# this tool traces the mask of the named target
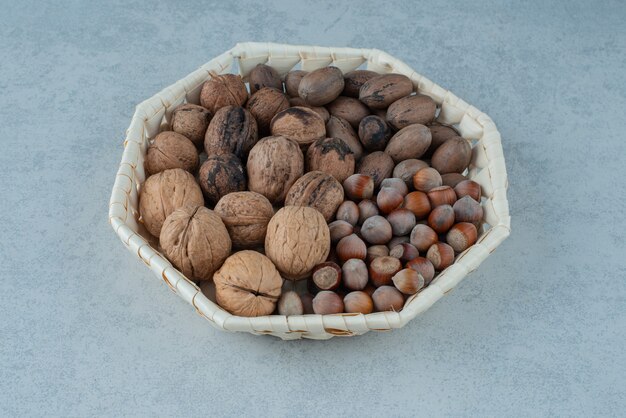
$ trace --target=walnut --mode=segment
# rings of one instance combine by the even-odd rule
[[[246,102],[248,95],[246,87],[240,76],[232,74],[225,74],[216,76],[206,81],[202,88],[200,97],[201,105],[209,110],[213,114],[222,107],[230,105],[237,106],[241,106]]]
[[[204,139],[204,148],[208,155],[215,155],[232,153],[244,161],[250,150],[258,139],[258,130],[256,121],[249,111],[239,106],[226,106],[216,112],[206,132]]]
[[[202,165],[199,172],[199,182],[207,202],[214,205],[219,201],[221,197],[229,193],[233,192],[246,190],[246,179],[244,170],[241,162],[234,154],[212,155]]]
[[[153,235],[159,237],[163,223],[170,214],[177,209],[186,206],[199,206],[204,205],[204,202],[201,190],[194,178],[189,172],[181,169],[169,169],[148,177],[141,188],[139,206],[140,211],[143,222],[147,230]]]
[[[283,136],[297,143],[302,146],[308,145],[319,139],[324,138],[326,134],[325,124],[323,119],[318,113],[311,109],[306,107],[297,106],[289,108],[280,112],[272,119],[270,127],[272,135]]]
[[[177,107],[172,113],[171,122],[172,130],[186,137],[194,143],[198,147],[202,145],[207,128],[211,120],[211,114],[208,110],[201,106],[193,104],[185,104]]]
[[[282,279],[276,268],[266,256],[254,251],[245,250],[236,253],[227,258],[220,270],[215,274],[213,279],[215,283],[217,303],[226,310],[234,315],[249,317],[268,315],[272,313],[281,294]]]
[[[281,91],[283,90],[283,83],[277,71],[273,68],[264,64],[257,64],[257,66],[253,68],[248,76],[251,94],[252,94],[264,87],[270,87],[275,88]]]
[[[315,208],[322,214],[327,222],[331,221],[335,214],[337,209],[344,199],[344,191],[341,183],[331,175],[320,171],[312,171],[307,173],[296,181],[287,194],[285,201],[285,206],[306,206]]]
[[[198,168],[198,153],[193,143],[183,135],[170,131],[158,133],[153,142],[148,148],[145,159],[145,168],[148,175],[154,174],[169,169],[179,168],[193,173]]]
[[[313,143],[307,151],[306,158],[306,167],[307,171],[322,171],[329,174],[341,183],[348,177],[354,173],[355,167],[355,158],[349,146],[342,139],[336,138],[323,138]]]
[[[257,121],[259,132],[263,135],[270,133],[270,122],[275,115],[281,111],[289,107],[289,101],[286,96],[280,91],[274,88],[264,87],[252,95],[246,106],[247,108]]]
[[[220,267],[231,251],[231,241],[226,228],[220,217],[214,212],[203,206],[186,206],[171,213],[166,219],[161,230],[159,242],[166,256],[187,278],[197,281],[211,279],[215,271]]]
[[[306,278],[311,272],[314,266],[326,260],[330,250],[330,233],[326,221],[320,212],[313,208],[307,207],[287,206],[280,209],[269,222],[265,242],[265,250],[266,254],[287,279],[296,280]]]
[[[249,190],[262,194],[273,204],[278,204],[282,203],[289,189],[304,172],[304,160],[302,152],[296,143],[280,136],[265,137],[253,147],[249,155],[247,163],[247,169],[249,181]]]
[[[222,219],[228,231],[234,246],[240,248],[250,248],[264,243],[266,233],[267,225],[274,213],[273,208],[269,200],[262,195],[254,192],[247,191],[230,193],[221,198],[215,207],[215,211]]]

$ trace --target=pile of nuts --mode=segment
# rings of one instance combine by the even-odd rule
[[[359,69],[345,74],[333,66],[311,71],[291,71],[283,78],[268,65],[258,64],[245,80],[233,74],[215,76],[203,84],[199,105],[185,104],[173,110],[168,129],[158,134],[150,144],[144,161],[148,177],[140,190],[140,215],[147,231],[158,238],[162,253],[189,279],[199,282],[202,290],[208,282],[214,283],[214,300],[227,311],[240,316],[360,313],[401,310],[407,298],[429,285],[437,273],[453,264],[455,256],[475,244],[483,214],[480,185],[464,176],[471,159],[471,145],[454,128],[435,123],[437,105],[430,97],[415,93],[412,81],[402,74],[381,74]]]

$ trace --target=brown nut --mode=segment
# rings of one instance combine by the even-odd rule
[[[337,220],[332,222],[328,225],[329,227],[330,238],[332,243],[336,243],[343,238],[352,234],[353,234],[354,230],[353,225],[343,220]]]
[[[412,124],[400,129],[389,141],[384,151],[391,156],[395,163],[410,159],[416,159],[421,157],[426,151],[430,145],[431,141],[431,135],[430,131],[426,126],[419,124]]]
[[[327,222],[333,218],[339,206],[344,201],[344,191],[340,183],[329,174],[318,171],[311,171],[298,179],[289,190],[284,201],[286,206],[306,206],[314,208],[319,211]]]
[[[407,159],[397,164],[394,169],[392,174],[394,178],[399,178],[403,180],[408,187],[413,187],[413,177],[418,170],[428,167],[428,165],[426,162],[416,159]]]
[[[416,247],[409,243],[403,243],[395,246],[389,251],[389,255],[393,257],[397,258],[403,262],[407,262],[418,257],[419,253]]]
[[[209,156],[232,153],[244,161],[247,157],[249,152],[258,139],[258,130],[256,121],[250,112],[242,107],[238,106],[225,106],[217,111],[214,116],[209,125],[204,138],[204,149]]]
[[[392,286],[381,286],[374,291],[372,297],[375,309],[380,312],[387,311],[400,311],[404,305],[404,298],[401,292]]]
[[[466,222],[460,222],[453,226],[448,232],[446,236],[446,242],[452,247],[455,252],[459,253],[464,251],[468,248],[476,243],[477,239],[477,230],[474,224]]]
[[[452,206],[446,204],[435,207],[431,212],[428,218],[428,224],[436,233],[442,234],[448,231],[453,225],[455,221],[455,215]]]
[[[319,292],[313,299],[312,303],[312,307],[315,314],[327,315],[332,314],[338,314],[344,312],[344,304],[342,298],[334,292],[325,290]]]
[[[360,259],[365,260],[367,253],[367,248],[365,244],[356,234],[352,234],[341,239],[338,243],[336,247],[337,256],[342,263],[350,259]]]
[[[393,276],[402,269],[402,264],[399,259],[391,256],[375,257],[371,262],[368,269],[371,282],[374,286],[378,287],[390,284]]]
[[[202,206],[187,206],[178,209],[171,213],[166,219],[161,230],[159,241],[165,255],[185,276],[192,280],[210,280],[215,272],[230,254],[231,250],[231,242],[227,230],[219,216],[212,211]]]
[[[349,146],[355,157],[355,161],[359,161],[362,157],[364,153],[364,150],[360,141],[351,125],[344,119],[333,116],[330,117],[326,124],[326,136],[341,139]]]
[[[274,213],[273,208],[269,200],[262,195],[254,192],[246,191],[235,192],[224,195],[218,202],[214,210],[220,216],[226,227],[231,238],[233,245],[238,248],[250,248],[264,244],[267,226]]]
[[[452,188],[448,186],[441,186],[430,189],[427,194],[432,208],[445,204],[452,205],[456,202],[457,198],[456,194]]]
[[[407,262],[406,267],[414,270],[420,274],[425,280],[424,286],[428,286],[433,279],[435,274],[435,270],[433,265],[430,260],[424,257],[417,257]]]
[[[455,193],[458,199],[459,199],[465,196],[468,196],[475,200],[475,201],[480,202],[481,198],[481,186],[477,183],[471,180],[463,180],[457,184],[454,188]]]
[[[374,245],[367,248],[367,255],[366,259],[367,263],[371,263],[371,261],[375,258],[383,256],[389,256],[389,248],[385,245]]]
[[[364,83],[370,79],[379,75],[379,74],[373,71],[365,70],[355,70],[350,72],[349,72],[344,75],[344,89],[341,95],[357,98],[359,97],[359,91],[361,87]]]
[[[443,270],[449,266],[454,262],[454,251],[452,247],[445,243],[439,242],[434,244],[429,248],[427,252],[426,257],[432,264],[435,270],[439,271]]]
[[[364,148],[369,152],[378,151],[383,151],[392,135],[392,132],[385,120],[378,116],[370,115],[361,119],[358,128],[358,133],[359,139]]]
[[[347,289],[354,290],[360,290],[364,289],[368,282],[368,270],[364,261],[360,259],[348,259],[342,266],[342,276],[343,284]]]
[[[155,174],[165,170],[179,168],[189,172],[194,172],[198,166],[198,153],[194,144],[187,138],[180,134],[170,131],[166,131],[158,134],[148,148],[145,159],[145,168],[148,175]]]
[[[361,228],[360,233],[364,240],[371,244],[386,244],[392,237],[392,228],[389,222],[383,216],[376,215],[365,220]]]
[[[168,216],[177,209],[187,206],[204,206],[204,201],[200,187],[190,173],[181,169],[173,169],[163,171],[147,178],[142,187],[140,194],[139,207],[142,220],[148,232],[156,237],[159,237],[163,223]]]
[[[300,70],[294,70],[296,71],[291,71],[286,74],[284,81],[286,93],[293,98],[299,97],[298,93],[298,89],[301,79],[309,72]]]
[[[336,220],[343,220],[349,223],[353,226],[357,225],[359,218],[359,209],[357,204],[351,201],[344,201],[339,207],[336,214]]]
[[[345,194],[349,199],[355,200],[368,199],[373,196],[374,186],[374,181],[372,177],[364,174],[354,174],[343,180],[343,186]]]
[[[434,188],[442,185],[442,181],[441,176],[438,171],[430,167],[429,167],[418,170],[413,177],[413,182],[414,188],[418,191],[427,192]]]
[[[381,190],[386,187],[394,189],[398,192],[404,197],[408,194],[408,188],[406,184],[401,179],[397,178],[385,178],[381,183]]]
[[[359,98],[364,104],[373,109],[382,109],[386,108],[394,102],[401,98],[409,95],[413,90],[413,84],[411,80],[404,75],[398,74],[384,74],[367,80],[361,87],[359,93]]]
[[[206,81],[203,85],[200,95],[200,101],[202,106],[207,109],[213,114],[222,107],[231,105],[234,106],[243,106],[248,98],[248,93],[245,85],[240,76],[232,74],[225,74],[216,76]]]
[[[309,293],[305,293],[300,296],[300,298],[302,302],[304,314],[314,314],[312,303],[314,297],[313,295]]]
[[[456,222],[467,222],[475,224],[477,226],[481,221],[483,217],[483,209],[481,205],[476,201],[469,196],[465,196],[455,202],[453,208]]]
[[[308,207],[287,206],[282,208],[273,216],[268,225],[265,243],[265,252],[287,279],[295,280],[305,278],[309,275],[314,266],[326,260],[330,250],[330,235],[328,227],[321,213],[315,209]]]
[[[339,96],[333,101],[327,104],[326,107],[331,115],[342,118],[350,123],[353,128],[357,129],[361,120],[370,114],[370,110],[361,102],[355,98],[343,96]]]
[[[444,142],[434,153],[431,160],[431,165],[441,174],[451,173],[454,172],[461,173],[468,167],[471,160],[471,147],[468,141],[461,137],[453,137]]]
[[[200,147],[203,143],[206,131],[211,119],[211,114],[208,110],[201,106],[193,104],[186,104],[176,107],[172,113],[171,120],[171,126],[173,131],[186,137],[193,142],[196,147]]]
[[[430,227],[428,225],[418,224],[413,229],[410,236],[410,243],[416,247],[419,251],[423,253],[427,251],[432,245],[438,241],[438,236],[436,232]]]
[[[387,215],[387,220],[391,226],[393,233],[393,235],[398,236],[408,235],[416,225],[416,219],[414,214],[409,210],[405,208],[396,209]]]
[[[341,284],[342,274],[342,269],[335,262],[324,262],[314,267],[312,275],[312,280],[319,290],[332,290],[337,288]]]
[[[382,213],[386,214],[390,213],[401,206],[404,200],[403,195],[395,189],[388,187],[383,187],[379,192],[377,196],[376,202],[378,207]]]
[[[249,86],[250,84],[250,93],[253,94],[262,88],[267,87],[278,89],[279,91],[283,91],[283,83],[277,71],[273,68],[264,64],[257,64],[250,72],[248,76]]]
[[[424,277],[416,271],[410,268],[406,268],[401,270],[392,277],[392,281],[394,285],[398,290],[407,295],[411,295],[415,294],[424,287],[425,283]]]
[[[280,315],[290,316],[291,315],[300,315],[304,314],[304,306],[301,297],[294,291],[288,291],[283,293],[278,301],[277,308]]]
[[[257,192],[269,199],[272,204],[282,204],[287,193],[296,180],[301,177],[304,171],[304,160],[302,152],[296,143],[285,138],[276,136],[263,138],[251,149],[247,163],[247,170],[249,178],[249,190]]]
[[[321,171],[333,176],[338,182],[343,182],[350,176],[354,174],[355,166],[355,161],[354,156],[348,145],[343,140],[336,138],[323,138],[314,142],[308,149],[306,155],[306,171]]]
[[[246,105],[247,108],[257,121],[258,129],[261,136],[267,136],[270,132],[270,124],[275,115],[290,107],[289,101],[282,91],[273,88],[265,87],[259,90],[251,96]]]
[[[388,122],[394,129],[399,130],[412,124],[418,124],[425,125],[429,123],[434,119],[436,112],[436,104],[433,99],[428,96],[419,94],[402,98],[392,103],[388,108],[386,117]],[[424,152],[429,148],[430,140]]]
[[[290,107],[301,107],[308,108],[312,110],[320,116],[323,120],[326,125],[330,118],[330,114],[326,108],[322,106],[312,106],[308,104],[302,99],[299,97],[294,97],[289,99]]]
[[[229,193],[246,190],[246,179],[244,170],[240,160],[234,154],[212,155],[204,162],[199,171],[198,180],[206,199],[210,204],[215,205],[221,198]]]
[[[428,198],[427,194],[419,191],[415,191],[410,193],[405,196],[403,205],[402,207],[409,210],[414,214],[417,219],[421,219],[426,217],[430,213],[431,209],[430,201]]]
[[[378,188],[384,179],[390,177],[394,167],[394,163],[391,157],[387,154],[381,151],[377,151],[365,156],[360,162],[357,173],[368,175],[373,178],[375,187]]]
[[[459,135],[458,131],[452,127],[434,123],[428,126],[431,132],[432,139],[431,144],[426,154],[431,156],[437,148],[443,144],[446,140]]]
[[[453,188],[454,188],[461,182],[467,180],[467,177],[459,173],[447,173],[442,175],[441,174],[442,180],[442,185],[449,186]]]
[[[396,236],[391,239],[387,244],[389,251],[399,245],[406,243],[410,243],[410,236],[406,235],[404,236]]]
[[[378,215],[379,211],[377,206],[374,202],[370,200],[365,199],[360,201],[358,205],[359,209],[359,217],[358,224],[362,225],[365,221],[367,219],[374,216]]]
[[[325,138],[326,134],[326,129],[322,117],[310,108],[298,106],[288,108],[280,112],[272,119],[270,127],[272,135],[282,136],[295,142],[301,146],[309,145],[317,140]]]
[[[344,87],[344,82],[343,75],[340,69],[336,67],[330,66],[317,69],[305,75],[301,80],[298,89],[298,95],[309,104],[315,106],[323,106],[335,100],[341,93]]]
[[[355,313],[368,314],[373,312],[374,307],[372,299],[368,294],[362,291],[354,291],[349,293],[344,297],[343,301],[344,305],[344,309],[346,313]]]
[[[282,279],[272,262],[265,256],[255,251],[245,250],[236,253],[227,258],[220,270],[216,272],[213,278],[216,288],[216,299],[218,304],[233,315],[249,317],[269,315],[273,312],[281,294]]]

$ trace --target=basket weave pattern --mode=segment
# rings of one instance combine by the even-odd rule
[[[510,218],[506,193],[508,182],[500,135],[493,121],[485,114],[448,91],[419,74],[401,61],[380,50],[289,45],[268,43],[240,43],[230,50],[213,59],[186,77],[138,105],[126,134],[123,154],[110,199],[109,214],[110,224],[128,250],[139,258],[174,292],[194,307],[197,313],[205,318],[215,327],[229,331],[242,331],[258,334],[269,334],[285,339],[297,339],[301,338],[326,339],[336,336],[349,336],[362,334],[371,330],[384,331],[402,327],[413,318],[426,310],[476,268],[510,234]],[[275,315],[249,318],[231,315],[206,297],[194,282],[187,279],[160,253],[139,221],[138,205],[139,187],[145,181],[144,159],[150,140],[169,122],[173,109],[184,103],[198,103],[202,84],[214,75],[228,73],[236,67],[243,78],[259,63],[266,63],[283,75],[299,63],[304,71],[309,71],[330,65],[340,68],[344,73],[362,67],[381,73],[402,73],[411,79],[417,91],[434,99],[440,110],[436,120],[441,123],[455,126],[463,137],[473,141],[472,158],[467,176],[481,185],[483,194],[484,222],[480,229],[477,243],[456,257],[455,263],[439,274],[427,288],[409,298],[401,312],[382,312],[365,315],[353,314],[285,316]]]

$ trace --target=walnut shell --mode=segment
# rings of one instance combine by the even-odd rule
[[[353,128],[358,129],[360,121],[362,119],[370,114],[370,110],[361,102],[355,98],[343,96],[339,96],[335,100],[328,104],[326,106],[330,114],[344,119],[350,123]]]
[[[248,76],[249,86],[250,84],[250,93],[253,94],[262,88],[267,87],[278,89],[279,91],[283,91],[283,83],[277,71],[273,68],[264,64],[257,64],[257,66],[252,69]]]
[[[355,167],[355,160],[354,155],[347,144],[342,140],[338,138],[322,138],[313,143],[308,149],[306,155],[306,171],[321,171],[329,174],[341,183],[348,177],[354,173]]]
[[[272,135],[277,136],[282,136],[295,142],[300,145],[307,145],[317,140],[325,137],[326,133],[325,125],[323,119],[316,112],[309,108],[305,107],[291,107],[280,112],[272,119],[270,127]]]
[[[399,130],[411,124],[428,124],[434,120],[436,112],[436,104],[433,99],[428,96],[419,94],[402,98],[396,101],[389,106],[386,117],[388,122],[394,129]]]
[[[250,150],[258,140],[258,130],[256,121],[250,112],[242,107],[238,106],[225,106],[216,112],[206,132],[204,140],[204,146],[205,150],[209,156],[232,153],[244,161]]]
[[[207,201],[214,206],[221,198],[229,193],[246,190],[246,179],[244,170],[241,161],[233,154],[212,155],[204,162],[199,171],[198,180]]]
[[[322,106],[335,100],[341,93],[344,87],[344,82],[343,75],[340,69],[334,66],[330,66],[317,69],[305,75],[301,80],[298,89],[299,96],[306,101],[309,105],[316,106]]]
[[[193,104],[185,104],[177,107],[172,113],[171,122],[172,130],[186,137],[194,143],[198,148],[202,145],[205,133],[211,120],[211,114],[208,110],[201,106]]]
[[[471,146],[469,142],[460,136],[456,136],[445,141],[434,153],[431,160],[431,166],[442,174],[453,173],[462,173],[469,165],[471,160],[472,152]]]
[[[143,222],[147,230],[156,237],[159,237],[163,223],[170,214],[177,209],[186,206],[200,206],[204,205],[204,201],[200,187],[190,173],[181,169],[170,169],[158,173],[147,178],[141,189],[140,196],[139,207]]]
[[[216,76],[206,81],[203,85],[200,95],[200,99],[201,105],[207,109],[213,114],[222,107],[230,105],[237,106],[243,106],[248,98],[248,93],[245,84],[239,75],[229,74],[225,74]]]
[[[269,222],[265,242],[265,252],[287,279],[296,280],[305,278],[310,274],[314,266],[325,261],[330,251],[330,232],[323,215],[315,209],[310,207],[286,206],[279,210]]]
[[[379,74],[373,71],[365,70],[355,70],[350,72],[349,72],[344,75],[344,89],[341,95],[357,98],[359,97],[359,91],[361,87],[365,82],[374,77],[379,76]]]
[[[286,138],[279,136],[265,137],[257,143],[250,152],[247,163],[247,169],[249,181],[249,190],[262,194],[273,204],[279,204],[283,202],[288,191],[295,182],[304,173],[304,158],[302,152],[296,143]]]
[[[290,189],[286,197],[285,202],[285,206],[308,206],[316,209],[323,215],[326,222],[331,221],[335,214],[339,206],[344,201],[344,191],[342,185],[335,178],[328,174],[320,171],[311,171],[297,180]]]
[[[182,135],[175,132],[166,131],[158,134],[155,138],[153,142],[148,148],[145,159],[145,168],[148,175],[154,174],[169,169],[179,168],[193,173],[198,168],[198,153],[193,143],[188,139]]]
[[[289,99],[290,106],[293,107],[299,106],[309,108],[318,114],[324,121],[324,123],[327,123],[330,117],[330,114],[326,108],[322,106],[312,106],[307,104],[304,100],[299,97],[294,97]]]
[[[365,82],[360,89],[359,94],[359,100],[372,109],[383,109],[387,107],[392,103],[401,98],[409,95],[413,90],[413,85],[410,79],[406,75],[390,73],[374,77]]]
[[[230,254],[231,250],[231,240],[224,224],[216,213],[203,206],[186,206],[171,213],[166,219],[161,230],[159,241],[167,258],[187,277],[192,280],[209,280]]]
[[[236,253],[227,258],[220,270],[216,272],[213,279],[216,287],[216,301],[223,308],[234,315],[249,317],[268,315],[272,313],[281,294],[282,279],[276,268],[266,256],[254,251],[245,250]]]
[[[246,106],[246,107],[257,121],[259,132],[263,135],[270,133],[270,123],[272,119],[276,114],[289,107],[289,101],[285,95],[280,91],[274,88],[264,87],[252,95]]]
[[[431,135],[430,131],[426,126],[419,124],[413,124],[405,127],[398,131],[390,140],[385,150],[393,159],[397,163],[409,159],[416,159],[421,157],[428,149],[431,143]]]
[[[222,219],[225,224],[234,246],[240,248],[251,248],[257,245],[263,245],[266,233],[267,225],[274,213],[272,205],[267,198],[260,194],[248,191],[229,193],[222,197],[216,205],[214,210]]]
[[[300,70],[296,70],[288,73],[285,77],[284,81],[286,93],[292,98],[299,97],[298,89],[301,79],[309,72]]]
[[[367,175],[373,178],[375,187],[378,188],[384,179],[390,177],[394,168],[394,163],[392,158],[384,152],[380,151],[376,151],[364,157],[361,161],[358,168],[357,173]]]
[[[364,148],[371,152],[376,151],[383,151],[392,135],[392,131],[386,121],[380,117],[375,115],[371,115],[362,119],[359,124],[358,131],[358,135],[361,143],[363,144]]]

